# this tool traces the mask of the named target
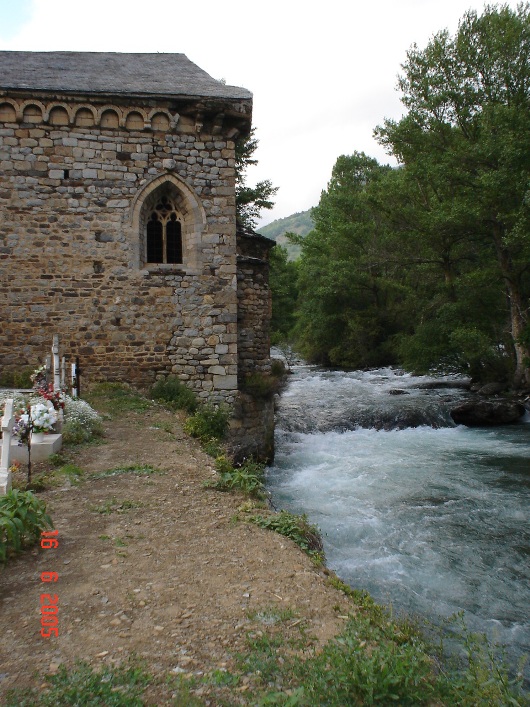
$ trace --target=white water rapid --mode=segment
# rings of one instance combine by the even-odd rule
[[[368,372],[328,372],[298,365],[279,401],[275,464],[268,470],[267,481],[274,506],[306,514],[322,531],[328,566],[353,587],[368,590],[377,601],[393,604],[393,609],[435,620],[463,610],[469,629],[484,632],[507,647],[508,660],[515,667],[521,654],[530,653],[530,534],[528,521],[530,487],[530,420],[503,428],[473,429],[453,425],[447,411],[467,394],[457,379],[414,377],[387,369]]]

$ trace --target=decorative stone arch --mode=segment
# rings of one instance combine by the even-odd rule
[[[18,103],[12,99],[6,98],[0,98],[0,122],[7,122],[12,123],[19,122],[21,115]]]
[[[40,119],[31,120],[27,120],[26,122],[35,123],[35,124],[40,123],[46,120],[47,116],[47,112],[46,107],[42,102],[34,99],[32,99],[23,102],[20,107],[20,110],[22,122],[24,122],[26,118],[32,117],[37,118],[37,111],[33,110],[35,108],[39,109],[40,113]]]
[[[146,113],[144,110],[137,108],[129,110],[125,113],[124,118],[124,127],[129,130],[144,130],[146,124],[147,118]]]
[[[111,105],[105,105],[100,107],[97,114],[97,123],[104,129],[118,129],[124,122],[123,112],[117,106]]]
[[[73,123],[72,112],[72,108],[68,104],[62,103],[54,103],[49,106],[46,118],[49,123],[53,125],[69,125]],[[65,112],[67,122],[62,122],[62,117]]]
[[[183,179],[174,174],[166,173],[149,181],[137,194],[132,202],[130,224],[132,242],[136,244],[137,260],[138,267],[142,268],[161,267],[167,269],[183,269],[191,274],[201,272],[202,258],[201,246],[202,234],[207,224],[205,211],[197,194]],[[163,197],[167,197],[175,206],[182,229],[182,263],[177,265],[167,265],[153,266],[147,263],[147,246],[146,237],[148,220],[157,204]]]
[[[93,127],[96,123],[96,111],[92,105],[86,104],[82,104],[75,108],[74,122],[76,126],[81,127]]]
[[[153,131],[159,130],[166,131],[175,129],[177,125],[179,117],[179,114],[172,115],[169,111],[159,108],[155,108],[150,111],[147,115],[147,119]],[[165,116],[168,124],[166,128],[157,126],[157,119]]]

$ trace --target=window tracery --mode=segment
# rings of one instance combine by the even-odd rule
[[[146,227],[146,263],[157,263],[178,264],[182,263],[182,224],[176,208],[170,199],[166,196],[162,196],[148,217]]]

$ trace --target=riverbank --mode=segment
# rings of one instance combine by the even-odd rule
[[[233,519],[246,498],[202,487],[215,476],[213,459],[182,431],[183,416],[140,398],[131,409],[109,414],[108,402],[101,398],[93,404],[107,416],[103,442],[66,449],[50,487],[37,495],[45,501],[59,534],[58,550],[29,550],[0,570],[0,702],[10,688],[40,687],[45,673],[56,673],[61,665],[72,668],[79,659],[96,668],[126,664],[131,655],[141,659],[159,683],[146,690],[145,698],[151,704],[167,704],[172,694],[164,686],[165,679],[182,675],[197,678],[208,673],[233,669],[236,654],[245,650],[247,633],[265,628],[259,615],[292,615],[286,626],[287,632],[304,628],[308,645],[322,645],[345,625],[341,615],[353,608],[353,602],[327,583],[327,578],[293,542],[272,532]],[[43,588],[40,572],[57,571],[60,578],[53,590],[59,597],[59,638],[41,638],[39,600]],[[205,699],[210,690],[203,686],[196,689]]]

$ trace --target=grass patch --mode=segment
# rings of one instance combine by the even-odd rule
[[[131,465],[125,466],[117,467],[92,475],[92,478],[99,479],[113,477],[123,474],[133,474],[139,476],[148,476],[162,473],[160,470],[150,465]]]
[[[510,682],[501,663],[492,660],[491,650],[480,637],[464,632],[462,645],[467,659],[456,669],[448,666],[410,623],[393,620],[389,610],[376,604],[366,592],[357,592],[345,586],[347,592],[361,601],[357,611],[349,615],[343,631],[319,650],[294,619],[294,611],[273,607],[254,612],[249,617],[262,627],[247,634],[247,650],[236,657],[236,669],[233,673],[210,676],[209,683],[225,688],[245,682],[248,687],[245,704],[308,707],[319,705],[334,707],[377,705],[429,706],[456,705],[460,707],[497,707],[501,705],[528,706],[528,699],[515,681]],[[233,704],[228,700],[219,704]]]
[[[62,465],[47,470],[34,475],[30,484],[26,484],[26,489],[36,492],[40,492],[52,488],[63,486],[66,482],[76,487],[83,480],[85,473],[81,468],[74,464],[66,461],[64,457],[59,455],[52,455],[57,458],[54,462],[62,461]],[[49,465],[49,459],[47,461]]]
[[[99,383],[94,386],[86,396],[89,401],[100,410],[108,415],[113,419],[120,417],[123,413],[130,412],[142,413],[152,408],[153,403],[141,395],[128,385],[120,383]]]
[[[107,499],[103,504],[94,506],[90,509],[94,512],[106,515],[114,513],[121,514],[133,509],[144,507],[144,503],[140,501],[124,500],[119,500],[114,497]]]
[[[319,529],[308,522],[306,515],[296,515],[283,510],[278,513],[267,515],[257,514],[246,517],[247,521],[266,529],[271,530],[291,539],[314,560],[319,564],[323,563],[324,557],[322,542]]]
[[[13,689],[8,691],[3,706],[8,707],[143,707],[148,704],[172,704],[181,707],[204,707],[204,702],[197,699],[191,692],[191,684],[179,678],[162,679],[148,672],[142,663],[130,662],[126,665],[114,667],[105,666],[97,670],[84,661],[79,661],[71,669],[61,665],[57,673],[39,678],[40,687],[31,689]]]
[[[175,410],[184,410],[189,413],[193,413],[197,410],[198,404],[197,399],[193,391],[185,385],[175,376],[168,376],[168,377],[157,381],[151,389],[151,395],[155,400],[163,402],[166,407]]]

